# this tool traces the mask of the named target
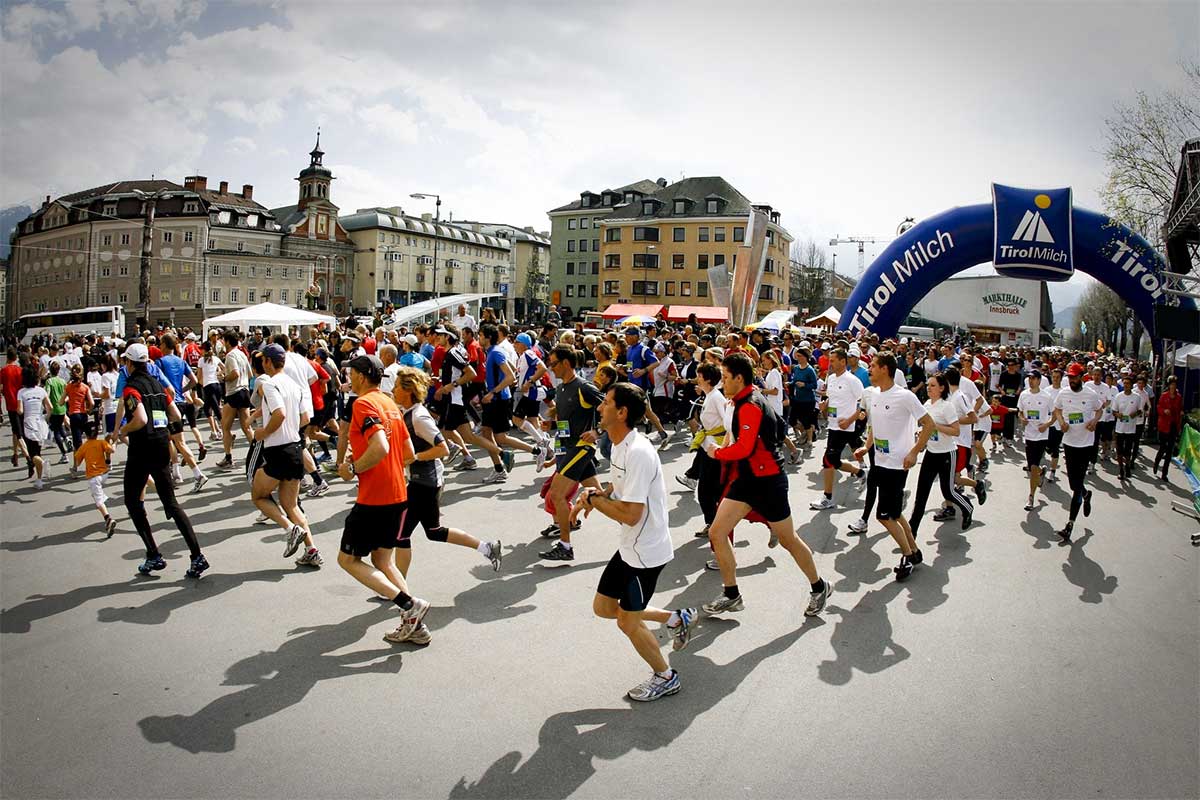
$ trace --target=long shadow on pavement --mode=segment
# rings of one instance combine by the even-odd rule
[[[238,728],[276,714],[302,701],[318,682],[361,674],[397,674],[402,666],[402,653],[413,648],[387,647],[336,655],[330,653],[358,642],[371,624],[386,618],[387,611],[372,609],[348,620],[318,626],[298,628],[289,632],[290,638],[274,651],[264,651],[236,662],[227,670],[223,685],[247,687],[218,698],[192,715],[149,716],[139,721],[138,725],[146,741],[171,744],[190,753],[235,751]]]
[[[784,652],[805,634],[825,624],[819,618],[743,654],[727,665],[720,666],[690,649],[672,655],[672,663],[684,681],[681,693],[654,703],[651,709],[635,703],[631,707],[618,709],[594,708],[558,713],[545,720],[538,734],[539,748],[522,763],[522,753],[512,750],[490,765],[478,780],[470,783],[464,775],[450,791],[449,798],[566,798],[580,789],[597,770],[595,760],[612,761],[634,750],[652,751],[668,746],[700,716],[737,691],[738,686],[766,659]]]
[[[1067,562],[1062,565],[1063,574],[1069,582],[1081,588],[1080,601],[1087,603],[1100,603],[1106,594],[1110,595],[1114,593],[1118,585],[1117,576],[1106,575],[1104,568],[1085,554],[1084,545],[1094,535],[1089,528],[1083,536],[1071,542]]]
[[[842,616],[831,633],[831,644],[836,658],[822,662],[818,665],[818,676],[823,682],[837,686],[844,685],[852,679],[854,670],[869,674],[879,673],[906,660],[911,653],[893,640],[893,629],[888,616],[888,603],[897,597],[905,585],[894,582],[865,593],[853,609],[848,611],[831,604],[826,610],[826,615],[836,614]],[[920,575],[914,575],[913,580],[920,579]]]
[[[210,573],[201,580],[178,584],[176,591],[158,596],[146,603],[138,606],[108,607],[99,609],[96,616],[99,622],[124,622],[149,625],[165,623],[172,612],[190,603],[210,599],[249,582],[279,582],[287,576],[297,573],[296,569],[264,569],[244,573],[232,574]]]

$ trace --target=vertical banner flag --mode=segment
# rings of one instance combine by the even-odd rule
[[[993,262],[998,273],[1013,278],[1052,281],[1066,281],[1073,275],[1073,243],[1072,192],[1070,188],[1042,190],[1011,187],[993,183],[994,242],[993,249]]]
[[[765,267],[767,250],[766,235],[769,218],[763,210],[755,209],[750,212],[745,237],[745,244],[737,249],[736,261],[733,272],[730,306],[730,322],[736,327],[743,327],[754,321],[757,314],[758,296]]]

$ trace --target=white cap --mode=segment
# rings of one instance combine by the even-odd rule
[[[828,341],[826,341],[822,344],[821,349],[823,350],[827,350],[831,347],[831,343]]]
[[[856,345],[852,345],[847,351],[847,355],[849,356],[861,358],[861,352],[860,348]]]
[[[196,340],[199,338],[195,332],[189,332],[184,339],[189,340]]]
[[[799,346],[803,348],[810,349],[812,348],[812,343],[806,339],[800,342]]]
[[[404,337],[404,340],[409,346],[414,347],[418,345],[418,337],[414,334],[409,334]]]
[[[909,342],[909,338],[907,337],[902,337],[899,341],[900,344],[908,344]]]
[[[143,344],[133,343],[124,351],[124,357],[130,361],[138,363],[147,363],[149,360],[149,355],[147,347]]]

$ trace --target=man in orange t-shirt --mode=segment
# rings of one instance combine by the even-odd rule
[[[392,600],[401,612],[401,626],[385,636],[386,641],[428,644],[432,637],[422,621],[431,606],[426,600],[411,596],[404,577],[395,566],[393,551],[400,537],[407,496],[403,467],[414,457],[412,444],[401,413],[392,398],[379,391],[384,367],[377,356],[360,355],[347,362],[352,391],[358,397],[352,409],[348,432],[348,452],[339,466],[339,473],[344,480],[358,479],[357,500],[346,518],[338,559],[339,565],[358,581],[381,596]],[[371,566],[361,560],[369,554]]]

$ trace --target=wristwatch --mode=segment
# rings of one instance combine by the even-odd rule
[[[351,459],[347,459],[344,463],[348,465],[350,471],[351,471],[352,475],[356,474],[356,470],[354,461],[351,457]]]

